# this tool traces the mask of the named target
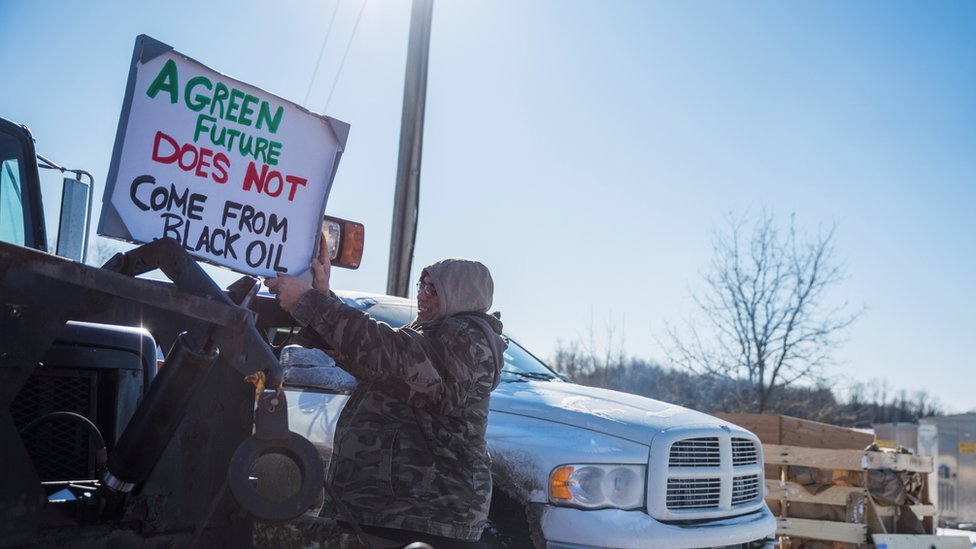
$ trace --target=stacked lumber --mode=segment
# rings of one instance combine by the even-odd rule
[[[766,501],[777,518],[777,533],[783,549],[806,548],[842,548],[877,545],[878,549],[899,547],[971,548],[968,538],[953,538],[934,535],[936,508],[927,498],[926,482],[933,469],[933,458],[877,448],[872,434],[812,421],[774,414],[715,414],[755,433],[763,443],[765,464]]]

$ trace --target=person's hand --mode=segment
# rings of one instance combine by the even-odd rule
[[[313,287],[318,290],[328,295],[330,292],[330,283],[331,265],[329,255],[329,249],[326,232],[323,229],[320,239],[318,255],[312,259],[311,266],[313,273]]]
[[[312,286],[305,280],[291,276],[285,275],[280,275],[276,278],[265,280],[265,284],[278,301],[281,308],[287,312],[291,312],[297,304],[298,301],[304,293],[312,289]]]

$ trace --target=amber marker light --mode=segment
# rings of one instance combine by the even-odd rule
[[[644,465],[624,464],[567,464],[555,468],[550,475],[550,501],[556,504],[577,507],[587,509],[614,508],[627,510],[641,508],[644,504],[644,496],[646,481],[646,469]]]
[[[331,261],[333,266],[356,269],[360,266],[364,251],[365,231],[363,224],[330,216],[324,216],[323,227],[327,235]]]
[[[570,478],[574,470],[573,466],[563,466],[555,469],[550,476],[550,494],[553,499],[558,500],[568,501],[572,500],[572,496],[570,492],[570,488],[573,483]]]
[[[348,229],[344,234],[343,242],[341,248],[340,263],[348,265],[353,269],[358,268],[361,262],[364,250],[364,225],[350,222]]]

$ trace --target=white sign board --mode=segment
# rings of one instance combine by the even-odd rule
[[[103,203],[98,232],[102,235],[142,243],[166,237],[179,241],[194,257],[245,273],[269,277],[281,273],[297,274],[307,270],[315,249],[330,188],[349,132],[347,124],[325,116],[314,114],[277,96],[214,71],[144,34],[137,39]]]

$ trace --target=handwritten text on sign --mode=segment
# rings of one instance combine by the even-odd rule
[[[132,239],[142,243],[166,236],[177,240],[196,257],[257,276],[301,272],[308,268],[341,145],[327,119],[307,112],[275,96],[215,72],[171,50],[136,66],[136,76],[127,123],[111,200]]]

